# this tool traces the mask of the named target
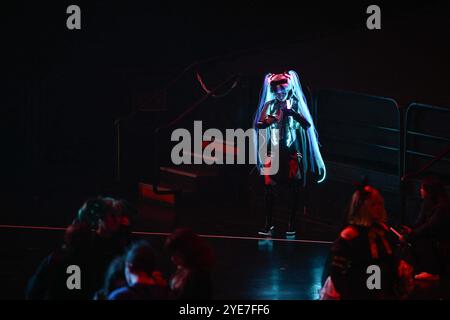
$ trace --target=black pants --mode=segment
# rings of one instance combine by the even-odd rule
[[[276,199],[275,192],[279,190],[280,186],[287,186],[289,199],[287,204],[290,210],[289,217],[288,228],[291,232],[295,230],[295,221],[296,215],[298,208],[303,209],[307,206],[307,202],[308,196],[306,185],[304,184],[302,179],[290,179],[285,183],[266,183],[265,186],[264,202],[265,210],[265,215],[266,219],[265,223],[266,227],[272,226],[273,207]]]
[[[302,159],[302,154],[298,150],[294,143],[291,147],[287,148],[281,147],[279,150],[279,171],[274,175],[268,175],[264,176],[265,192],[265,205],[266,227],[267,227],[272,225],[272,216],[275,197],[275,189],[281,186],[287,186],[289,195],[289,207],[290,213],[289,215],[288,230],[293,231],[295,230],[295,218],[298,207],[303,208],[307,205],[307,196],[305,178],[305,173],[303,172]]]
[[[421,238],[417,239],[412,243],[413,247],[412,250],[416,273],[421,272],[427,272],[431,274],[440,274],[442,270],[442,258],[440,253],[438,249],[438,243],[436,239],[430,238]]]

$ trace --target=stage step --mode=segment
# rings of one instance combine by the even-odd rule
[[[182,166],[166,167],[160,167],[160,180],[161,184],[169,186],[174,186],[183,192],[201,192],[216,185],[218,178],[218,169],[212,166],[198,165],[180,165]]]
[[[182,204],[186,206],[207,205],[215,202],[216,196],[221,185],[219,180],[217,168],[203,165],[182,165],[171,167],[160,167],[160,185],[158,189],[163,191],[174,190],[175,194],[162,195],[155,192],[151,183],[141,182],[139,185],[139,196],[141,200],[148,200],[161,203],[165,203],[172,206]]]
[[[146,183],[141,182],[140,184],[139,182],[139,196],[140,200],[149,200],[155,202],[165,203],[174,206],[176,202],[176,199],[177,195],[175,194],[159,194],[154,191],[154,188],[152,184]],[[171,190],[171,188],[167,186],[158,186],[158,190],[165,191]]]
[[[233,141],[229,141],[216,140],[212,141],[202,141],[202,146],[203,150],[206,146],[208,146],[215,149],[217,155],[220,155],[225,156],[226,154],[230,154],[237,155],[240,151]]]

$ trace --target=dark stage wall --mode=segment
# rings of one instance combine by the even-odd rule
[[[115,156],[115,138],[114,121],[136,109],[136,95],[148,94],[162,87],[188,64],[213,56],[229,55],[198,66],[208,84],[213,85],[232,73],[238,72],[244,75],[244,86],[237,91],[233,108],[220,108],[224,114],[243,107],[242,117],[249,117],[256,105],[263,73],[281,71],[288,68],[297,70],[305,83],[314,91],[323,88],[336,88],[394,98],[404,104],[414,101],[449,106],[448,85],[450,78],[448,59],[450,55],[448,6],[434,3],[408,8],[388,6],[382,30],[371,32],[364,29],[365,22],[364,7],[353,7],[339,16],[331,6],[327,10],[312,8],[290,17],[263,16],[246,16],[243,11],[236,17],[199,15],[181,17],[182,8],[168,6],[164,16],[157,16],[151,5],[122,6],[101,1],[94,3],[82,3],[84,28],[76,33],[65,30],[65,3],[49,6],[27,4],[25,9],[18,4],[9,11],[11,15],[4,21],[9,26],[4,48],[8,48],[6,93],[3,97],[7,130],[6,141],[7,158],[4,170],[11,208],[18,208],[18,203],[33,211],[39,202],[66,191],[77,195],[76,203],[85,196],[107,190],[114,180]],[[202,94],[191,71],[169,91],[169,104],[165,115],[155,114],[152,122],[159,123],[179,112]]]

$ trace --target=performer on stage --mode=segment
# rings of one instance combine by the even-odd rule
[[[295,217],[300,197],[302,206],[305,211],[305,189],[307,185],[307,177],[314,173],[318,178],[319,183],[325,179],[326,169],[319,149],[318,136],[304,96],[298,76],[294,70],[280,74],[266,74],[257,111],[254,120],[254,127],[259,135],[258,129],[266,129],[265,145],[259,145],[259,141],[255,142],[258,152],[256,156],[258,169],[264,175],[265,193],[265,208],[266,220],[264,229],[259,232],[260,235],[271,236],[274,230],[272,222],[272,212],[274,200],[274,187],[280,184],[287,184],[290,189],[290,213],[288,227],[286,234],[290,236],[295,236]],[[279,166],[278,174],[270,175],[261,170],[270,166],[274,158],[278,156]],[[265,148],[269,147],[267,160],[262,159],[260,153],[261,147]],[[270,151],[270,145],[279,147],[279,154]],[[301,198],[299,190],[303,190]]]

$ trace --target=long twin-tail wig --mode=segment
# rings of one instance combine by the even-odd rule
[[[326,179],[326,168],[319,149],[318,134],[306,102],[306,99],[302,90],[298,75],[295,71],[291,70],[286,75],[288,79],[289,90],[291,90],[290,99],[295,99],[297,102],[296,107],[294,110],[306,119],[310,125],[309,129],[304,129],[295,121],[289,116],[289,123],[292,139],[302,138],[302,148],[303,160],[302,158],[303,171],[305,175],[308,170],[308,161],[311,166],[311,172],[316,173],[319,177],[318,184]],[[274,94],[270,87],[270,82],[274,75],[269,73],[265,77],[263,86],[261,91],[259,103],[254,119],[253,126],[256,131],[254,145],[256,146],[255,150],[257,154],[255,155],[257,167],[261,171],[263,164],[260,155],[262,148],[267,148],[267,142],[271,141],[272,130],[269,128],[266,130],[265,143],[259,145],[259,130],[257,124],[261,117],[264,111],[267,116],[270,112],[270,108],[265,108],[267,102],[272,101],[276,99]],[[305,135],[301,134],[301,137],[297,137],[297,133],[302,132],[298,130],[305,130]]]

